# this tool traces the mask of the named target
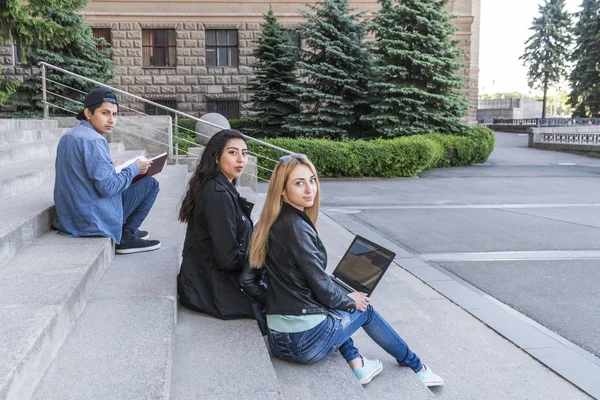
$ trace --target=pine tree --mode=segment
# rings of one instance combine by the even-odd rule
[[[569,77],[571,89],[569,104],[574,110],[574,116],[585,117],[583,116],[600,117],[600,0],[583,0],[579,17],[574,30],[576,41],[576,45],[572,55],[574,66]]]
[[[450,22],[450,16],[446,10],[447,0],[380,0],[382,7],[375,15],[371,28],[377,38],[373,44],[376,63],[373,82],[371,86],[374,98],[373,112],[363,119],[370,122],[381,136],[388,137],[436,132],[448,133],[461,132],[464,128],[461,120],[467,108],[467,104],[460,91],[464,86],[464,79],[456,74],[463,66],[459,59],[461,54],[456,48],[457,42],[451,39],[455,29]]]
[[[94,39],[90,28],[85,24],[83,16],[78,13],[86,7],[87,0],[66,1],[62,0],[31,0],[27,3],[16,0],[7,0],[7,6],[0,15],[1,34],[4,39],[7,34],[13,37],[21,52],[21,57],[31,68],[41,61],[46,62],[101,82],[106,82],[112,79],[113,62],[110,58],[111,50],[104,39]],[[48,69],[47,74],[48,101],[57,106],[50,108],[55,115],[71,115],[81,109],[81,105],[69,99],[82,101],[83,97],[94,85],[68,75]],[[43,107],[42,100],[42,83],[41,76],[38,72],[24,81],[6,103],[18,107],[15,116],[32,116],[41,115]]]
[[[539,6],[539,17],[534,18],[531,30],[535,32],[526,42],[526,48],[524,53],[520,58],[528,69],[528,83],[530,88],[540,88],[543,92],[543,99],[542,118],[546,118],[547,91],[551,85],[559,83],[567,74],[567,61],[572,40],[570,32],[571,28],[571,20],[570,15],[565,9],[565,0],[546,0],[544,4]]]
[[[325,0],[321,3],[308,6],[312,13],[306,12],[302,13],[306,20],[298,29],[305,44],[305,50],[301,52],[301,59],[298,63],[302,84],[296,88],[301,102],[301,111],[288,117],[284,127],[297,136],[307,136],[337,139],[349,136],[357,136],[361,134],[361,115],[367,112],[369,106],[368,83],[371,72],[371,57],[365,42],[366,29],[361,21],[361,14],[353,14],[349,6],[348,0]]]
[[[247,91],[251,93],[249,109],[253,112],[253,116],[249,118],[246,127],[247,133],[259,136],[265,135],[269,137],[287,136],[287,131],[281,127],[287,115],[298,113],[298,99],[294,89],[298,84],[296,72],[297,51],[292,47],[289,38],[283,30],[271,8],[266,15],[261,34],[256,43],[256,47],[254,51],[255,63],[251,65],[254,69],[255,77],[248,85]]]

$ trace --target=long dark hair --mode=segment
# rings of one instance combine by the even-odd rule
[[[193,218],[195,207],[195,201],[198,194],[207,181],[216,177],[221,172],[220,167],[217,162],[223,153],[226,145],[232,139],[241,139],[245,142],[247,141],[239,131],[227,129],[220,131],[210,138],[205,148],[195,171],[189,182],[187,191],[184,197],[179,213],[179,221],[186,223]]]

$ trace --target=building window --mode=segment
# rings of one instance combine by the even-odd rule
[[[32,45],[27,48],[25,52],[26,56],[26,60],[21,57],[20,47],[15,43],[13,43],[13,66],[29,65],[30,64],[30,60],[29,59],[32,52],[36,49],[36,45]]]
[[[238,67],[238,34],[237,30],[206,30],[206,55],[208,67]]]
[[[21,57],[20,50],[19,46],[15,43],[13,43],[13,65],[15,66],[22,65],[22,61]]]
[[[144,29],[142,32],[143,62],[143,66],[164,67],[172,67],[176,66],[176,31],[173,29]]]
[[[207,99],[207,112],[219,113],[229,120],[234,119],[240,119],[240,100],[229,100],[211,99]]]
[[[299,33],[296,29],[292,28],[286,30],[286,33],[290,41],[290,44],[295,48],[300,49],[302,45],[301,37]]]
[[[103,39],[110,45],[112,45],[112,40],[111,29],[109,28],[92,28],[93,37],[96,39]],[[108,47],[96,42],[96,45],[97,49],[101,50],[106,47]]]
[[[174,118],[174,113],[172,112],[145,102],[145,114],[150,115],[169,115]],[[167,99],[165,100],[150,100],[156,103],[173,109],[177,109],[177,101],[174,99]]]

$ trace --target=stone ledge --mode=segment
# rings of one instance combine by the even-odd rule
[[[111,240],[107,238],[89,238],[81,239],[62,236],[54,232],[49,232],[33,245],[28,247],[1,270],[0,310],[3,322],[0,332],[2,343],[13,343],[5,349],[9,351],[2,358],[9,361],[5,368],[0,369],[0,398],[28,398],[49,365],[85,306],[88,297],[95,287],[114,253]]]

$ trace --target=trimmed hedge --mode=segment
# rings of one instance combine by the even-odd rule
[[[321,177],[412,177],[425,170],[436,167],[462,166],[485,162],[494,148],[494,132],[485,127],[471,127],[463,133],[458,135],[429,134],[395,138],[391,139],[330,141],[326,139],[292,138],[279,138],[265,139],[263,140],[281,148],[307,155],[315,165]],[[249,142],[250,152],[259,155],[259,174],[262,178],[269,179],[275,163],[283,154],[279,151],[262,146],[254,142]]]

